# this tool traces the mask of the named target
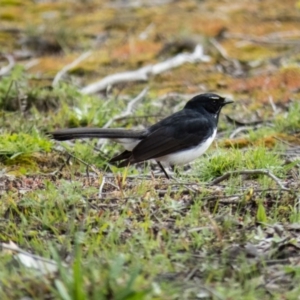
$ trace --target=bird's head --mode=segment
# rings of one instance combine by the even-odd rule
[[[225,98],[213,93],[205,93],[203,94],[197,95],[187,102],[184,108],[191,109],[197,109],[204,108],[207,112],[218,115],[221,110],[221,108],[227,104],[232,103],[233,101],[229,99]]]

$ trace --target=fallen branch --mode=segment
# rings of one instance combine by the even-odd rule
[[[11,242],[9,244],[5,243],[0,243],[0,249],[5,252],[8,253],[12,254],[15,259],[26,268],[30,268],[40,272],[39,275],[41,274],[44,275],[48,275],[53,274],[57,272],[59,268],[58,264],[53,260],[48,259],[37,255],[32,254],[18,247],[15,243]],[[67,266],[63,261],[60,266],[67,267]]]
[[[235,69],[235,76],[243,74],[243,70],[240,62],[236,59],[230,58],[226,51],[222,46],[216,39],[212,38],[211,37],[210,42],[213,45],[223,58],[231,63]]]
[[[115,121],[122,119],[122,118],[130,116],[133,112],[135,105],[138,101],[142,100],[148,91],[148,88],[144,88],[139,95],[130,101],[127,106],[125,111],[124,111],[120,114],[110,119],[102,128],[107,128]],[[100,148],[100,151],[108,141],[107,139],[99,139],[97,143],[97,148]]]
[[[66,162],[60,167],[58,171],[61,172],[62,170],[70,160],[70,158],[72,158],[78,161],[84,165],[86,166],[86,175],[88,179],[90,176],[89,172],[89,168],[95,173],[98,175],[99,175],[99,170],[98,172],[97,168],[90,164],[84,161],[71,153],[63,146],[63,149],[65,150],[62,151],[58,149],[53,149],[58,152],[63,152],[67,153],[68,157]]]
[[[102,197],[103,189],[104,186],[106,182],[106,177],[104,176],[103,175],[102,180],[101,185],[100,185],[98,193],[98,197],[101,198]]]
[[[107,128],[115,121],[120,119],[131,115],[137,102],[144,98],[148,91],[148,88],[144,88],[139,95],[130,101],[127,106],[125,111],[124,111],[120,114],[110,119],[102,128]]]
[[[123,82],[138,81],[147,81],[151,77],[162,73],[166,71],[177,67],[183,64],[188,62],[193,63],[200,61],[206,62],[210,60],[209,56],[204,55],[202,46],[198,44],[195,48],[194,53],[185,53],[179,54],[163,62],[158,63],[154,65],[148,65],[137,70],[132,71],[128,71],[120,73],[109,75],[100,80],[85,87],[80,90],[84,94],[92,94],[104,90],[108,87],[115,84]]]
[[[76,59],[71,63],[67,65],[61,70],[57,73],[52,83],[52,87],[56,86],[61,79],[67,72],[75,67],[81,62],[91,55],[92,53],[92,51],[88,51],[82,54]]]
[[[231,33],[225,33],[224,36],[225,38],[230,39],[245,40],[252,43],[259,44],[280,45],[298,45],[300,44],[299,39],[292,39],[286,40],[282,38],[284,37],[288,37],[293,36],[291,37],[299,36],[299,30],[296,35],[284,35],[282,32],[280,37],[280,35],[275,36],[277,35],[274,34],[265,36],[257,37],[255,36],[236,33],[237,34]]]
[[[207,184],[210,185],[215,185],[229,178],[233,175],[265,175],[269,177],[276,182],[276,183],[281,189],[285,191],[289,191],[289,189],[284,186],[281,182],[279,178],[277,177],[272,173],[268,170],[262,169],[257,169],[255,170],[249,170],[231,171],[226,173],[219,177],[218,177],[209,183]]]
[[[235,138],[239,133],[248,132],[254,128],[249,126],[245,126],[243,127],[239,127],[232,132],[229,137],[231,139]]]
[[[118,9],[131,8],[148,7],[164,5],[169,3],[173,1],[171,0],[161,0],[143,1],[138,0],[134,1],[126,1],[118,0],[120,1],[108,2],[109,3],[104,6],[106,6],[110,8]]]
[[[36,255],[35,255],[24,250],[18,247],[15,243],[11,242],[9,244],[5,243],[0,243],[0,248],[2,249],[9,250],[13,252],[17,252],[28,256],[38,260],[43,261],[50,264],[57,265],[55,261]]]

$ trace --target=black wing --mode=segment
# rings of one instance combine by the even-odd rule
[[[173,115],[169,118],[167,118],[149,128],[150,133],[132,150],[132,155],[129,159],[130,163],[140,162],[146,160],[156,158],[190,148],[198,145],[203,142],[212,135],[216,125],[215,120],[208,116],[189,110],[184,110]]]

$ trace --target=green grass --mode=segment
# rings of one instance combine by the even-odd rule
[[[300,121],[299,117],[300,111],[300,104],[298,99],[295,99],[291,104],[289,107],[287,114],[282,114],[276,117],[275,122],[274,121],[276,130],[285,132],[288,131],[295,131],[299,130],[300,126]]]
[[[192,299],[204,297],[212,299],[282,299],[282,293],[288,299],[296,299],[299,294],[300,269],[292,258],[297,257],[297,230],[288,226],[299,224],[299,161],[288,161],[285,152],[286,143],[278,141],[272,148],[262,142],[265,137],[283,133],[289,135],[299,128],[300,105],[296,100],[290,105],[287,112],[281,111],[269,125],[244,133],[243,138],[249,143],[247,148],[222,148],[222,141],[195,162],[188,172],[178,167],[177,182],[167,180],[160,175],[151,176],[150,163],[119,169],[107,166],[107,160],[120,150],[114,143],[107,143],[98,151],[94,149],[97,145],[97,140],[57,143],[48,139],[46,132],[57,128],[83,126],[101,126],[126,109],[129,100],[115,94],[100,97],[81,95],[74,85],[62,84],[55,88],[31,87],[33,77],[26,74],[23,68],[16,66],[12,73],[0,82],[1,131],[0,148],[0,241],[7,244],[13,242],[25,251],[55,261],[58,272],[45,275],[16,261],[18,251],[0,250],[0,299],[20,299],[26,297],[33,299],[105,299],[129,300],[150,299]],[[156,99],[152,94],[138,104],[132,117],[115,121],[111,126],[130,128],[141,123],[146,126],[174,110],[175,102],[152,105]],[[229,171],[267,169],[291,189],[283,192],[273,179],[263,175],[247,176],[234,175],[220,184],[209,186],[208,182]],[[220,129],[226,138],[234,128],[221,117]],[[22,110],[17,99],[27,94],[28,106]],[[283,283],[276,281],[279,272]],[[236,113],[228,107],[227,114]],[[268,285],[271,281],[277,286]]]
[[[285,166],[283,157],[279,155],[282,145],[270,149],[260,145],[245,149],[212,149],[192,166],[190,175],[178,176],[179,180],[196,184],[201,191],[193,195],[184,185],[164,180],[157,175],[155,179],[139,178],[139,172],[143,166],[120,170],[113,167],[99,198],[99,188],[107,171],[105,173],[106,159],[117,149],[111,142],[103,148],[104,154],[94,150],[95,142],[60,143],[65,150],[86,163],[71,159],[72,165],[67,165],[57,174],[52,172],[61,168],[69,155],[54,150],[58,145],[48,139],[43,131],[62,126],[101,126],[112,116],[122,111],[126,106],[126,102],[118,100],[120,104],[117,108],[112,100],[99,104],[99,99],[79,95],[74,88],[63,86],[52,91],[54,96],[65,92],[65,98],[58,113],[52,110],[45,112],[33,107],[27,113],[32,117],[27,124],[24,115],[13,119],[2,136],[0,144],[1,165],[12,177],[3,181],[7,191],[1,195],[0,220],[0,240],[6,243],[12,241],[33,254],[54,260],[58,265],[58,273],[45,276],[20,264],[12,265],[12,252],[0,254],[1,299],[13,299],[27,295],[34,299],[40,299],[47,295],[60,299],[190,299],[205,293],[215,299],[255,299],[260,298],[271,299],[263,288],[259,289],[259,274],[268,280],[266,261],[273,256],[262,259],[260,267],[242,251],[232,256],[232,247],[249,243],[255,245],[267,235],[267,228],[277,222],[299,222],[299,214],[297,210],[294,191],[282,193],[271,179],[261,175],[245,179],[241,176],[233,176],[219,186],[206,187],[205,183],[229,171],[249,169],[267,169],[283,180],[291,170],[296,171],[296,163]],[[291,109],[289,118],[278,116],[276,126],[282,130],[295,128],[296,117]],[[289,270],[282,266],[282,272],[296,274],[290,281],[295,282],[300,278],[297,269],[291,265]],[[249,141],[263,137],[266,132],[262,130],[248,134]],[[87,163],[100,169],[96,173],[90,168],[90,178],[86,174]],[[297,287],[288,292],[291,298],[300,291]],[[147,163],[141,175],[151,173]],[[45,95],[43,88],[40,93],[36,90],[36,99]],[[129,118],[121,125],[130,127]],[[230,197],[235,197],[236,201],[225,203]],[[73,105],[67,100],[74,95]],[[274,244],[279,238],[274,234]],[[152,100],[147,98],[146,105]],[[226,129],[226,122],[221,126]]]
[[[195,169],[197,173],[198,177],[204,181],[208,181],[225,173],[229,171],[242,170],[267,169],[279,176],[283,171],[282,167],[283,165],[283,161],[281,157],[276,153],[278,148],[273,149],[273,151],[263,146],[258,146],[252,148],[242,149],[238,149],[232,148],[228,150],[220,149],[215,149],[211,150],[207,156],[199,159],[197,161]]]

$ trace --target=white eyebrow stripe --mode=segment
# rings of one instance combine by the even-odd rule
[[[220,99],[220,97],[215,96],[211,96],[210,99]]]

